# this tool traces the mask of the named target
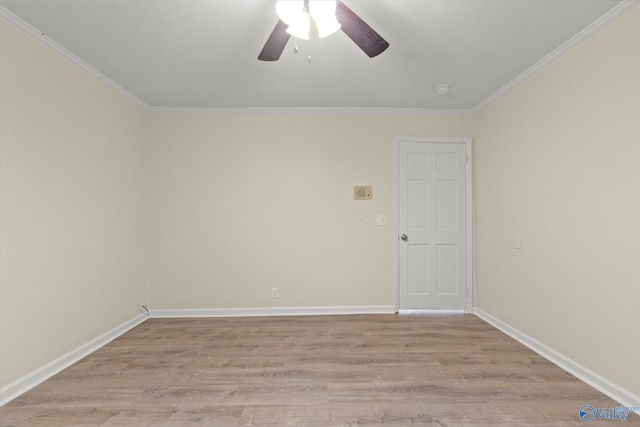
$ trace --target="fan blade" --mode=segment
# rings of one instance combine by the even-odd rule
[[[342,31],[366,54],[371,58],[375,57],[384,51],[389,47],[389,43],[385,40],[363,20],[350,9],[342,2],[342,1],[337,0],[336,17],[341,26]]]
[[[281,55],[290,37],[290,36],[286,31],[288,27],[283,21],[279,20],[264,46],[258,57],[259,60],[266,61],[277,61]]]

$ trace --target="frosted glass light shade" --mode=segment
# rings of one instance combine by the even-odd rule
[[[276,12],[279,18],[288,25],[287,33],[301,39],[308,39],[313,36],[322,38],[332,34],[339,30],[340,26],[335,15],[336,9],[336,0],[309,0],[309,4],[308,11],[304,9],[304,0],[279,0],[276,4]],[[311,25],[315,22],[315,26]]]

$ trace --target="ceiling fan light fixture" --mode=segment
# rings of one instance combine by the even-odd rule
[[[305,0],[278,0],[276,4],[276,12],[278,16],[284,23],[288,25],[286,32],[294,37],[307,40],[312,37],[316,37],[323,38],[337,32],[341,27],[336,17],[336,0],[308,0],[307,6]]]
[[[277,61],[280,57],[292,35],[297,38],[306,39],[314,37],[325,37],[339,30],[343,32],[370,58],[374,58],[383,52],[389,47],[389,43],[360,17],[344,4],[342,0],[277,0],[276,5],[276,11],[279,18],[257,59],[263,61]]]

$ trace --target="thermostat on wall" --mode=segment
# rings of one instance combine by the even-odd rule
[[[354,200],[372,200],[372,187],[370,186],[354,186]]]

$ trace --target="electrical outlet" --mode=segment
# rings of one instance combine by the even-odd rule
[[[271,293],[271,297],[274,298],[278,298],[278,289],[279,288],[276,287],[272,288]]]

